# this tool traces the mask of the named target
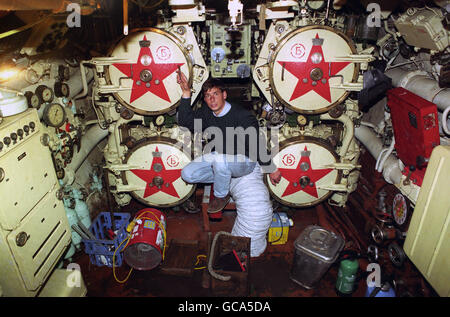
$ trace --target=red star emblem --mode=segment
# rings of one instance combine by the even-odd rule
[[[180,198],[178,194],[173,185],[174,181],[181,177],[181,169],[177,169],[167,170],[162,160],[161,156],[161,152],[159,152],[158,147],[156,147],[154,156],[149,170],[145,170],[141,169],[129,170],[134,174],[145,182],[146,186],[143,198],[150,196],[160,191],[164,192],[169,195]],[[163,182],[163,184],[159,184],[159,187],[157,182]]]
[[[279,168],[281,174],[289,183],[281,197],[283,197],[295,193],[299,191],[303,191],[314,197],[318,198],[317,190],[316,186],[316,182],[334,170],[332,169],[318,169],[316,170],[312,169],[308,151],[306,145],[305,148],[301,155],[301,158],[296,168],[295,169],[283,168]]]
[[[351,62],[333,62],[329,63],[324,60],[324,57],[321,43],[319,44],[313,42],[313,45],[309,53],[307,60],[303,62],[282,61],[278,61],[278,63],[293,75],[297,77],[298,81],[296,86],[289,101],[291,101],[302,96],[312,90],[317,93],[329,102],[331,102],[331,96],[329,82],[330,75],[332,76],[336,74],[346,67]],[[322,76],[319,80],[314,80],[310,77],[311,71],[322,72]],[[318,34],[316,34],[315,40],[320,41]]]
[[[170,99],[163,81],[167,77],[174,72],[185,63],[155,63],[154,59],[149,46],[142,46],[140,50],[136,64],[130,64],[114,63],[113,66],[114,66],[125,75],[133,80],[132,90],[130,100],[131,103],[146,93],[150,92],[164,100],[170,102]],[[141,75],[142,74],[152,79],[146,82],[142,80]],[[145,34],[143,40],[143,41],[147,41]]]

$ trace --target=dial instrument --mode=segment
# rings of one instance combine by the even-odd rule
[[[398,225],[402,225],[406,220],[408,211],[407,206],[406,200],[404,196],[402,194],[398,193],[394,198],[393,203],[392,214],[393,212],[393,217],[395,221]]]
[[[326,1],[324,0],[318,0],[320,1],[312,0],[308,0],[306,4],[307,4],[308,8],[315,11],[320,10],[324,8],[326,4]]]
[[[59,65],[58,69],[58,73],[60,80],[65,81],[69,80],[70,78],[70,72],[69,68],[63,65]]]
[[[34,93],[30,91],[28,91],[25,93],[25,97],[26,97],[28,102],[28,106],[34,108],[39,109],[41,104],[41,101],[39,97]]]
[[[54,89],[55,95],[58,97],[68,97],[70,94],[70,90],[68,84],[60,82],[55,82]]]
[[[165,119],[163,115],[159,115],[156,119],[155,121],[156,125],[160,126],[164,123]]]
[[[59,127],[63,125],[65,121],[66,117],[66,113],[64,108],[62,105],[55,103],[46,106],[43,113],[43,119],[46,124],[53,127]]]
[[[299,114],[297,117],[297,122],[300,126],[304,126],[308,123],[307,118],[303,115]]]
[[[44,85],[41,85],[36,88],[35,94],[38,96],[42,103],[47,103],[52,101],[54,97],[54,94],[52,90],[48,87]]]

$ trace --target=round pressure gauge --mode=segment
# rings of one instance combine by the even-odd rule
[[[407,215],[407,205],[405,197],[402,194],[398,193],[394,198],[393,203],[392,214],[393,212],[393,217],[395,221],[398,225],[402,225],[406,221]]]
[[[58,70],[58,74],[60,79],[62,80],[66,80],[70,79],[70,72],[69,68],[63,65],[59,65]]]
[[[326,4],[326,2],[325,0],[319,1],[312,0],[308,0],[306,4],[307,4],[308,8],[314,11],[316,11],[320,10],[324,8]]]
[[[43,113],[43,119],[46,124],[53,127],[59,127],[63,125],[65,121],[66,117],[66,113],[64,108],[62,105],[55,103],[46,106]]]
[[[157,126],[161,126],[164,123],[165,119],[163,115],[160,115],[156,118],[155,122]]]
[[[225,57],[225,51],[220,47],[216,47],[212,49],[211,54],[211,59],[216,63],[220,63]]]
[[[35,93],[43,103],[47,103],[52,101],[54,97],[54,94],[52,90],[48,87],[44,85],[41,85],[37,87]]]
[[[38,96],[34,93],[30,91],[26,91],[28,92],[25,92],[25,97],[27,98],[28,106],[34,108],[39,109],[41,104],[41,102]]]
[[[68,97],[70,93],[70,90],[68,84],[60,82],[55,82],[54,89],[55,95],[58,97]]]
[[[308,122],[307,119],[304,115],[299,114],[297,117],[297,123],[301,126],[305,126],[307,123]]]

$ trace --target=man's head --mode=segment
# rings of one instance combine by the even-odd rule
[[[204,99],[209,108],[217,115],[223,110],[227,96],[227,92],[226,92],[224,84],[221,80],[212,78],[207,80],[203,85],[202,88]]]

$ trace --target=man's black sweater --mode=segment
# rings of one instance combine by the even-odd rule
[[[182,98],[178,110],[178,123],[187,128],[193,133],[202,132],[207,135],[208,143],[204,149],[204,153],[215,151],[219,153],[234,155],[238,154],[242,154],[254,161],[258,161],[265,173],[271,173],[276,170],[276,166],[273,164],[267,151],[266,139],[263,133],[259,130],[259,126],[255,116],[251,112],[240,106],[236,105],[232,105],[230,110],[224,115],[220,117],[216,117],[210,109],[206,105],[195,111],[191,107],[191,99],[186,98]],[[195,124],[195,118],[197,123]]]

